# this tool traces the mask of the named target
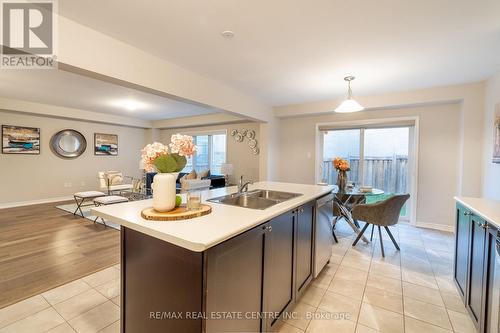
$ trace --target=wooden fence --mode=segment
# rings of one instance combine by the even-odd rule
[[[407,193],[408,160],[408,156],[392,156],[388,157],[365,157],[363,169],[364,175],[364,184],[359,184],[359,157],[342,157],[350,162],[351,170],[348,174],[349,181],[353,181],[356,185],[365,185],[384,190],[387,193]],[[335,184],[337,179],[337,171],[333,168],[332,159],[323,160],[323,169],[322,178],[330,184]]]

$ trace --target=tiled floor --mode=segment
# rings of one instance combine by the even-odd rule
[[[341,242],[334,245],[330,263],[308,289],[295,307],[295,315],[279,325],[278,331],[285,333],[313,332],[362,333],[384,332],[433,333],[457,332],[461,333],[476,332],[466,312],[453,283],[453,234],[400,225],[396,228],[391,228],[401,247],[401,252],[396,251],[388,237],[384,235],[386,257],[382,259],[376,231],[373,243],[367,245],[361,242],[355,247],[351,246],[353,236],[351,231],[341,224],[337,231]],[[49,291],[0,310],[0,332],[32,333],[41,332],[119,332],[119,266],[115,266]]]
[[[386,258],[382,258],[376,229],[372,244],[359,243],[355,248],[351,246],[353,239],[352,231],[344,225],[340,225],[337,233],[341,238],[339,244],[334,245],[330,263],[304,294],[294,309],[296,316],[292,319],[286,319],[279,327],[279,332],[288,333],[312,332],[365,333],[383,332],[392,333],[404,332],[409,333],[443,333],[447,332],[472,333],[476,332],[455,287],[453,280],[453,257],[454,241],[451,233],[416,228],[402,224],[391,229],[400,246],[401,251],[396,251],[387,234],[383,231]]]
[[[119,332],[119,321],[120,313],[119,309],[120,295],[119,264],[93,274],[4,308],[0,310],[0,333],[27,333],[48,332],[52,333],[99,332]]]

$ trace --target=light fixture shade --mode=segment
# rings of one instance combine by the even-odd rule
[[[353,99],[345,99],[335,110],[335,112],[340,113],[347,113],[358,112],[364,110],[364,107],[358,103],[358,102]]]

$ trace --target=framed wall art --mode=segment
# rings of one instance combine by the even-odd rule
[[[36,128],[19,126],[6,125],[2,125],[2,154],[27,154],[36,155],[40,154],[40,128]]]
[[[494,128],[493,145],[494,143],[493,149],[493,153],[492,162],[495,163],[500,163],[500,104],[497,104],[495,109],[494,122]]]
[[[118,135],[114,134],[94,133],[94,154],[104,156],[118,156]]]

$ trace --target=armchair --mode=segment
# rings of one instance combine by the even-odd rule
[[[129,176],[123,176],[122,172],[116,171],[99,171],[98,174],[100,189],[107,192],[108,195],[111,195],[116,192],[127,191],[131,191],[134,187],[134,178]],[[125,178],[131,182],[129,183],[124,183]]]

